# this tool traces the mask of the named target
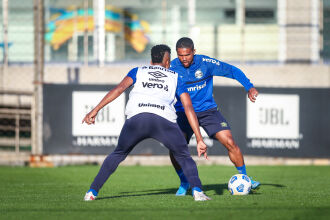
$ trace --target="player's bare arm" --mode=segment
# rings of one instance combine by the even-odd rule
[[[249,98],[251,102],[255,102],[256,100],[256,98],[258,95],[259,94],[256,88],[253,87],[249,89],[248,94],[248,98]]]
[[[95,123],[95,117],[96,119],[97,114],[103,107],[111,102],[121,95],[123,92],[133,84],[133,79],[130,77],[126,76],[115,88],[109,91],[96,107],[87,114],[86,115],[83,120],[82,123],[93,124]]]
[[[197,145],[197,150],[199,158],[202,154],[204,154],[205,159],[208,159],[207,152],[207,147],[203,140],[200,130],[198,121],[193,107],[192,104],[190,97],[188,93],[183,93],[180,95],[180,99],[183,105],[185,112],[186,115],[190,125],[196,137]]]

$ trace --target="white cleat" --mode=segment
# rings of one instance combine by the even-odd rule
[[[88,192],[85,194],[84,201],[91,201],[95,200],[97,196],[94,196],[92,192]]]
[[[194,190],[193,195],[195,201],[204,201],[211,200],[211,198],[209,198],[209,197],[205,195],[203,191],[201,192],[197,192],[199,191]]]

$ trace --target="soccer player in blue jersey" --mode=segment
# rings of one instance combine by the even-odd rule
[[[219,111],[218,107],[213,98],[213,76],[220,76],[235,79],[242,84],[248,93],[248,97],[251,102],[255,102],[258,92],[257,90],[241,70],[234,66],[207,56],[195,54],[194,42],[190,38],[184,37],[177,41],[176,50],[178,57],[171,62],[171,69],[178,73],[183,79],[191,98],[193,106],[197,116],[199,123],[204,129],[209,136],[217,140],[226,147],[230,159],[236,167],[239,173],[246,174],[246,169],[243,157],[239,147],[235,142],[232,136],[230,128],[226,120]],[[184,110],[180,99],[175,105],[178,117],[177,122],[184,133],[188,144],[193,132],[184,114]],[[185,195],[190,186],[180,166],[175,159],[170,150],[170,155],[172,163],[180,179],[181,183],[176,195],[181,196]],[[252,180],[252,189],[256,189],[261,183]]]
[[[132,69],[121,82],[121,83],[108,93],[93,110],[84,117],[83,122],[90,124],[95,123],[95,119],[99,110],[122,94],[128,88],[134,84],[134,86],[131,90],[125,112],[127,119],[122,129],[118,140],[118,144],[114,151],[106,157],[99,171],[84,198],[85,201],[95,200],[99,191],[105,182],[136,145],[141,141],[148,138],[153,138],[164,144],[172,153],[174,158],[180,165],[192,188],[192,194],[195,201],[202,201],[211,200],[203,192],[196,165],[190,155],[186,141],[176,122],[176,115],[174,105],[177,95],[178,97],[194,133],[197,138],[197,150],[199,156],[203,154],[207,159],[207,148],[200,133],[198,121],[185,86],[182,83],[181,77],[175,72],[168,69],[170,65],[170,48],[165,45],[156,45],[151,50],[151,65]]]

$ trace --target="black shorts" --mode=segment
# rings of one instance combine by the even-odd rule
[[[205,131],[209,137],[214,138],[214,135],[218,132],[222,130],[230,130],[230,127],[227,121],[217,109],[218,108],[214,108],[201,112],[196,112],[196,114],[198,121],[200,125]],[[177,112],[177,122],[180,128],[187,136],[187,140],[191,140],[190,139],[193,134],[193,133],[192,129],[184,112]]]

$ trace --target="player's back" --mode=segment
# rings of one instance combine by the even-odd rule
[[[174,72],[158,65],[154,65],[150,66],[147,66],[136,68],[134,73],[135,75],[134,86],[130,93],[128,102],[126,107],[126,111],[127,119],[137,114],[144,112],[153,113],[161,116],[173,122],[176,120],[176,116],[174,107],[176,90],[178,77],[177,73]],[[132,78],[134,79],[134,75]]]

